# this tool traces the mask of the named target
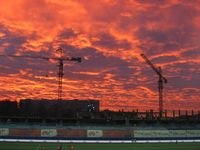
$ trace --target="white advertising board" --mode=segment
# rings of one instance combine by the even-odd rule
[[[57,136],[57,130],[55,129],[41,129],[41,137],[53,137]]]
[[[103,131],[101,130],[87,130],[87,137],[102,137],[103,135]]]
[[[200,130],[134,130],[134,137],[200,137]]]
[[[5,136],[9,135],[9,129],[7,128],[0,128],[0,136]]]
[[[186,130],[169,130],[171,137],[187,137],[187,133]]]
[[[187,136],[190,137],[200,137],[200,130],[187,130]]]
[[[134,136],[137,137],[168,137],[169,135],[169,131],[167,130],[135,130],[134,132]]]

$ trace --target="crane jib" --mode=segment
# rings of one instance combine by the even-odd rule
[[[51,59],[56,60],[57,60],[59,64],[58,65],[59,70],[58,71],[58,100],[62,100],[62,81],[64,73],[63,68],[63,61],[75,61],[80,63],[82,60],[82,58],[80,57],[69,57],[71,58],[67,57],[67,58],[60,56],[62,57],[51,57],[37,56],[21,55],[10,55],[0,54],[0,57],[6,57],[21,58],[25,58],[38,59],[42,59],[47,60],[47,61]]]
[[[69,58],[65,57],[62,58],[61,56],[61,58],[57,57],[50,57],[36,56],[22,55],[5,55],[1,54],[0,56],[3,57],[8,57],[23,58],[29,58],[38,59],[51,60],[49,59],[57,60],[70,61],[74,61],[81,62],[82,61],[81,57],[73,57]]]

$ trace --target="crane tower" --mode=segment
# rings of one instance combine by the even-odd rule
[[[164,83],[167,83],[168,82],[166,78],[163,76],[161,67],[157,67],[159,68],[155,67],[155,65],[143,54],[141,54],[141,56],[146,62],[154,71],[159,77],[158,84],[159,101],[159,109],[160,117],[162,117],[163,109],[163,95]]]

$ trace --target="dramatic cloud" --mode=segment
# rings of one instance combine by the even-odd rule
[[[34,0],[30,1],[24,0],[1,0],[0,5],[0,55],[23,55],[53,57],[60,55],[56,52],[57,47],[62,47],[65,57],[75,57],[79,56],[83,58],[83,63],[68,62],[64,62],[63,95],[64,99],[96,99],[101,101],[101,109],[111,109],[116,110],[123,109],[129,111],[136,109],[151,109],[158,110],[157,75],[139,55],[143,52],[157,67],[161,65],[164,76],[170,81],[165,85],[164,96],[164,107],[170,109],[190,109],[200,109],[200,85],[198,81],[200,80],[200,25],[200,9],[198,0],[98,0],[59,0]],[[22,98],[40,98],[57,99],[57,75],[58,69],[56,60],[48,60],[24,58],[13,58],[0,56],[0,99],[7,99],[18,100]]]

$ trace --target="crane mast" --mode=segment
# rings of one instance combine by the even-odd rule
[[[162,76],[159,75],[158,87],[159,99],[159,109],[160,115],[162,118],[163,106],[163,87],[164,89],[163,83],[164,85],[163,81]],[[160,66],[158,69],[159,69],[160,74],[162,74],[162,70]]]
[[[63,60],[61,59],[59,60],[58,61],[58,69],[59,67],[58,76],[58,100],[62,100],[62,82],[64,74],[64,69],[63,65],[64,67]]]
[[[79,62],[79,64],[82,60],[81,57],[63,57],[63,50],[60,48],[59,48],[55,51],[59,52],[60,57],[49,57],[37,56],[21,55],[8,55],[0,54],[0,57],[7,57],[20,58],[24,58],[39,59],[48,60],[52,59],[53,60],[57,60],[58,62],[58,93],[57,91],[58,96],[58,100],[62,100],[62,90],[63,86],[62,88],[63,83],[62,82],[64,74],[64,61],[72,61]]]
[[[163,111],[163,95],[164,83],[167,83],[168,82],[166,78],[162,75],[162,71],[161,67],[158,67],[158,68],[154,66],[154,64],[143,54],[141,54],[141,56],[146,62],[155,72],[159,77],[158,84],[159,101],[159,109],[160,117],[162,117]]]
[[[63,49],[59,47],[56,51],[58,52],[60,56],[58,57],[61,59],[58,59],[58,100],[62,100],[62,82],[64,74],[64,64],[62,59],[63,57],[63,53],[64,55]]]

